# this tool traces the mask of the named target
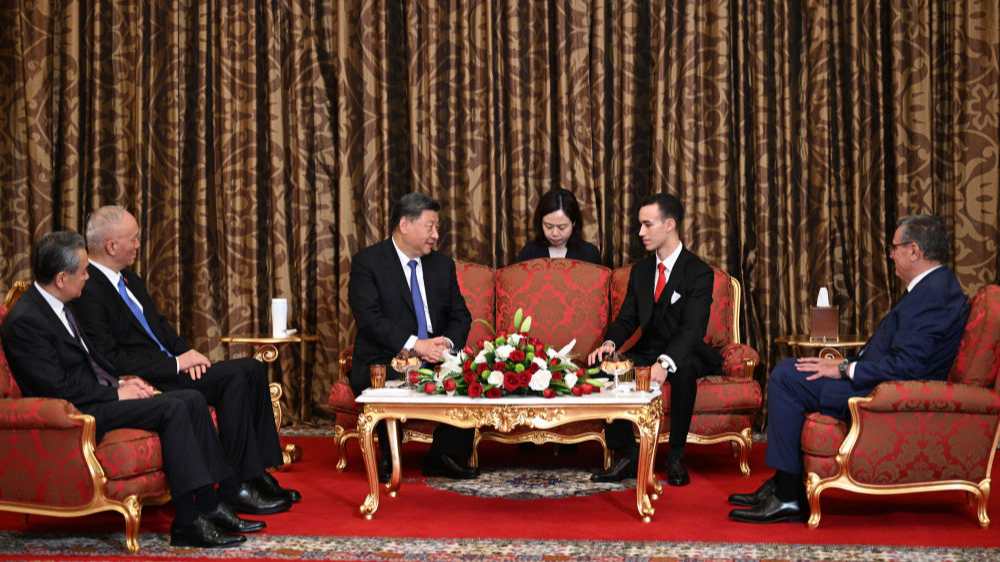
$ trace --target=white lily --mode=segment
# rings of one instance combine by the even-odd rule
[[[570,359],[569,354],[572,350],[576,343],[576,339],[574,339],[562,348],[557,351],[549,350],[549,357],[552,358],[553,357],[558,359],[560,363],[564,363],[573,364],[572,360]]]
[[[520,333],[512,333],[507,338],[508,343],[514,346],[518,346],[524,337]]]
[[[442,362],[440,370],[441,373],[446,373],[461,372],[463,363],[466,357],[464,351],[460,351],[456,354],[452,354],[449,350],[442,353]]]

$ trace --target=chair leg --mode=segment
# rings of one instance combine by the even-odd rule
[[[141,519],[141,505],[135,495],[127,497],[123,504],[125,510],[124,514],[126,525],[126,542],[128,550],[133,556],[139,552],[138,535]]]
[[[336,465],[336,469],[341,472],[345,471],[347,462],[346,441],[351,438],[357,438],[359,433],[355,430],[345,430],[343,426],[336,424],[334,430],[334,436],[338,450],[338,461]]]
[[[476,428],[473,441],[472,454],[469,460],[469,468],[479,468],[478,453],[478,447],[482,439],[482,436],[478,428]]]

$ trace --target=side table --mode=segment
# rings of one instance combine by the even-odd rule
[[[279,345],[299,343],[300,371],[300,379],[305,382],[305,375],[307,356],[307,343],[319,341],[318,335],[294,333],[281,337],[274,337],[270,335],[228,336],[219,337],[218,341],[227,344],[249,344],[255,346],[254,358],[266,363],[272,363],[277,360],[279,353]],[[280,400],[283,390],[280,384],[271,382],[270,387],[270,394],[274,419],[276,426],[280,431],[283,415]],[[301,459],[302,451],[297,445],[291,444],[285,447],[282,454],[285,466]],[[304,411],[305,393],[300,395],[300,411]]]
[[[839,353],[841,349],[856,348],[860,348],[865,344],[867,340],[864,336],[856,334],[849,334],[840,336],[837,340],[817,341],[810,340],[810,336],[802,334],[797,334],[793,335],[785,335],[774,338],[774,344],[783,345],[793,351],[793,355],[798,355],[799,350],[812,352],[818,350],[817,355],[824,358],[829,358],[834,357],[833,351],[835,350]]]

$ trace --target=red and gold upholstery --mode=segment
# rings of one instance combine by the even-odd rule
[[[838,488],[860,493],[881,495],[948,490],[966,491],[969,501],[977,499],[979,524],[986,529],[989,524],[986,508],[990,492],[990,473],[1000,434],[1000,286],[990,285],[980,290],[971,301],[971,310],[958,353],[947,381],[893,381],[879,384],[870,395],[849,399],[850,423],[816,413],[807,417],[801,439],[811,514],[808,525],[814,529],[821,519],[819,496],[828,488]]]
[[[108,432],[99,443],[95,443],[95,421],[92,416],[81,414],[72,404],[60,399],[24,398],[12,376],[4,353],[0,345],[0,482],[0,510],[31,514],[66,517],[82,516],[103,511],[117,511],[125,517],[127,547],[134,555],[139,549],[137,537],[143,505],[166,503],[170,498],[168,484],[163,470],[159,438],[155,433],[132,429],[121,429]],[[7,314],[7,306],[0,306],[0,325]],[[9,296],[8,304],[17,298]]]
[[[703,444],[729,442],[740,461],[741,472],[749,477],[749,456],[752,445],[751,433],[753,420],[761,405],[762,395],[759,383],[753,379],[754,368],[759,362],[759,356],[755,350],[740,342],[739,322],[741,297],[741,284],[722,270],[713,267],[715,274],[712,309],[705,340],[723,356],[723,374],[699,379],[694,413],[687,442]],[[617,315],[624,301],[632,264],[617,269],[612,273],[611,292],[613,318]],[[660,443],[669,441],[670,418],[664,415],[661,427]],[[629,349],[641,335],[639,330],[622,345],[621,351]],[[665,396],[669,394],[669,382],[661,388]],[[664,411],[669,412],[669,400],[664,400]]]

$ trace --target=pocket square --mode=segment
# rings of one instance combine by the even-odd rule
[[[674,292],[671,297],[671,299],[670,303],[673,304],[680,300],[681,296],[678,292]]]

